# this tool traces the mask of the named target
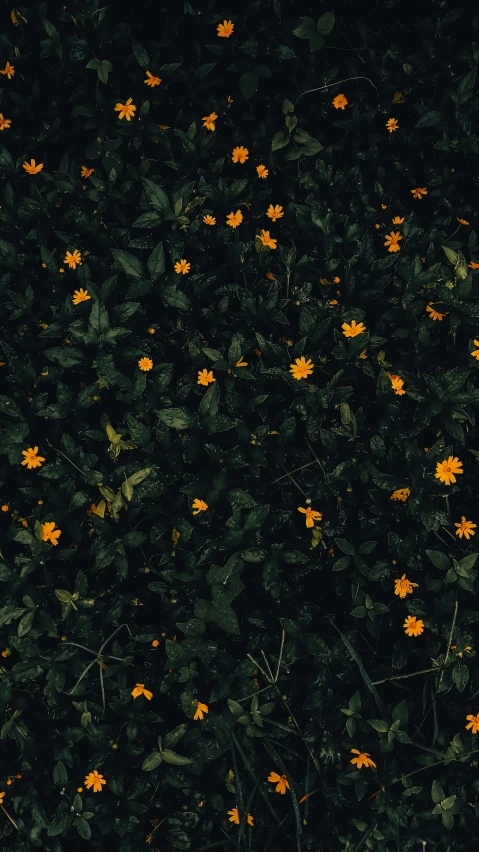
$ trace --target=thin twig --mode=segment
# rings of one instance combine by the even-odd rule
[[[48,439],[46,439],[46,443],[58,454],[62,456],[66,460],[76,469],[84,476],[88,478],[92,481],[98,486],[97,480],[93,478],[90,474],[82,470],[75,464],[71,460],[66,454],[54,447]]]
[[[315,89],[308,90],[299,95],[295,105],[296,106],[300,98],[304,95],[310,93],[327,89],[333,86],[338,85],[341,83],[359,79],[366,79],[377,91],[377,88],[368,77],[358,76],[356,77],[346,78],[324,86],[315,88]]]
[[[438,665],[424,670],[420,670],[412,673],[394,676],[388,677],[378,681],[372,682],[372,685],[378,685],[390,681],[405,679],[418,675],[428,673],[435,672],[444,667],[445,663],[442,666]]]
[[[19,831],[17,824],[9,814],[5,808],[2,803],[0,806],[2,810],[8,819],[10,821],[17,831]]]
[[[458,611],[458,600],[456,599],[455,605],[455,609],[449,637],[444,664],[444,668],[446,666],[448,661],[452,639],[455,627],[456,620]],[[444,673],[444,669],[443,667],[439,681],[436,692],[438,691],[442,681]]]
[[[306,464],[305,464],[291,472],[292,473],[296,473],[300,471],[305,468],[309,467],[317,463],[315,462],[310,462]],[[277,483],[291,475],[290,473],[286,473],[273,482],[273,483],[270,484],[273,485]]]

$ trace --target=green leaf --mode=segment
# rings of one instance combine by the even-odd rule
[[[164,212],[169,209],[169,203],[166,195],[162,188],[149,179],[145,178],[142,178],[143,183],[147,192],[150,201],[155,208]]]
[[[82,839],[88,840],[91,839],[91,830],[88,822],[82,815],[77,816],[74,822],[74,825],[77,829],[78,833]]]
[[[314,22],[312,18],[305,16],[299,18],[300,24],[292,31],[295,36],[302,39],[308,39],[312,37],[316,32],[316,27]]]
[[[414,129],[425,127],[437,126],[446,119],[445,114],[441,111],[431,110],[424,113],[416,124]]]
[[[161,751],[161,755],[164,761],[169,764],[181,766],[191,764],[192,760],[184,756],[178,754],[172,750],[163,748]]]
[[[317,32],[322,35],[326,35],[330,33],[334,26],[335,20],[333,11],[325,13],[321,15],[317,24]]]
[[[272,139],[271,150],[274,151],[280,149],[284,147],[288,144],[289,140],[289,134],[282,130],[275,133]]]
[[[44,351],[44,355],[50,360],[64,367],[76,366],[85,362],[86,358],[83,352],[71,346],[66,346],[64,347],[54,347]]]
[[[125,251],[117,249],[112,249],[111,251],[115,259],[121,266],[126,274],[133,278],[137,279],[145,277],[145,272],[142,264],[135,256]]]
[[[148,269],[152,281],[156,281],[165,271],[165,256],[163,246],[164,245],[160,242],[153,250],[148,260]]]
[[[361,709],[361,697],[359,691],[354,693],[349,702],[349,709],[354,712],[359,713]]]
[[[376,731],[385,733],[385,732],[389,731],[389,727],[390,727],[388,723],[382,720],[368,719],[368,722]]]
[[[30,630],[32,626],[33,621],[35,614],[35,610],[31,610],[24,615],[20,621],[18,625],[18,636],[21,637],[25,636]]]
[[[163,762],[163,758],[161,754],[157,751],[152,751],[146,758],[143,762],[142,767],[142,771],[151,771],[155,769]]]
[[[166,735],[163,740],[163,748],[171,748],[175,746],[180,740],[186,732],[188,728],[187,724],[183,723],[178,726]]]
[[[216,382],[208,387],[200,402],[199,408],[199,412],[202,416],[207,415],[213,416],[217,414],[219,403],[219,390],[218,383]]]
[[[344,539],[340,539],[336,538],[335,542],[342,552],[348,555],[355,555],[355,550],[354,546]]]
[[[446,255],[449,261],[455,265],[457,263],[458,257],[457,253],[450,248],[446,246],[443,245],[442,248]]]
[[[171,409],[165,409],[159,412],[158,413],[158,419],[166,425],[172,428],[181,430],[190,428],[195,424],[196,420],[193,414],[184,408],[173,408]]]
[[[147,68],[150,63],[150,59],[148,54],[144,47],[134,40],[132,42],[132,47],[134,55],[139,65],[144,68]]]
[[[437,568],[441,570],[445,570],[449,568],[450,563],[448,557],[440,551],[426,549],[426,554]]]
[[[394,722],[399,721],[401,726],[406,725],[408,720],[408,712],[407,703],[404,699],[393,708],[392,715],[392,721]]]
[[[257,92],[259,79],[256,73],[246,72],[241,75],[239,79],[239,83],[240,89],[244,97],[248,101]]]
[[[445,797],[445,794],[442,788],[436,780],[433,780],[432,785],[431,792],[431,796],[433,803],[437,804],[443,801]]]
[[[65,766],[63,762],[59,760],[55,765],[53,772],[53,778],[55,785],[61,787],[67,784],[68,780],[68,774]]]

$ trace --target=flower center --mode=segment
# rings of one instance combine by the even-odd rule
[[[445,465],[444,468],[444,472],[449,473],[451,473],[451,467],[447,465]]]

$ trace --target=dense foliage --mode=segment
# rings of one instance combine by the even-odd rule
[[[477,846],[479,690],[476,546],[479,379],[479,252],[475,228],[479,111],[476,83],[478,20],[465,24],[462,9],[422,23],[408,47],[381,43],[361,25],[352,44],[340,31],[331,12],[296,19],[276,0],[229,11],[214,0],[156,5],[156,27],[131,4],[50,1],[19,6],[4,15],[0,35],[0,312],[2,326],[0,468],[1,539],[0,674],[0,838],[10,852],[97,850],[243,850],[317,852],[471,850]]]

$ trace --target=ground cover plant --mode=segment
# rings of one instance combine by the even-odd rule
[[[471,850],[477,847],[479,724],[477,529],[479,305],[477,232],[478,20],[440,9],[417,27],[408,47],[379,39],[363,25],[346,37],[332,8],[302,15],[277,0],[230,9],[213,1],[156,8],[158,25],[129,5],[87,0],[65,5],[54,0],[7,9],[0,34],[0,310],[2,333],[0,377],[0,655],[0,838],[10,852],[29,850],[236,850],[320,852]]]

